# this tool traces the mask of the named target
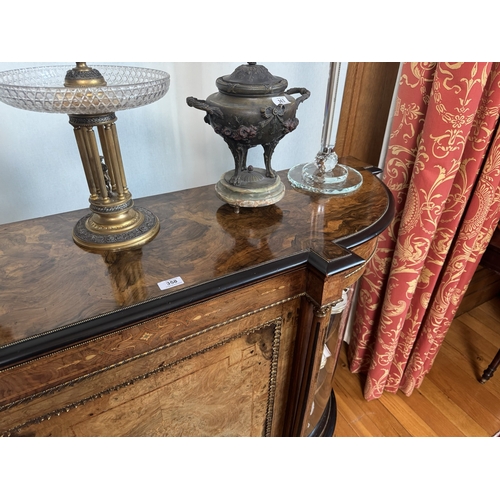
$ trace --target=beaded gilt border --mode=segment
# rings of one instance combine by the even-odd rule
[[[265,425],[265,437],[270,436],[271,432],[276,385],[277,365],[281,335],[282,318],[280,317],[236,335],[167,365],[163,365],[154,370],[102,391],[74,403],[69,404],[38,417],[29,420],[3,432],[0,437],[5,437],[29,425],[37,424],[71,410],[103,396],[119,390],[136,382],[150,377],[182,362],[221,346],[233,340],[252,333],[272,324],[275,324],[275,333],[273,341],[271,367]],[[35,399],[59,392],[65,388],[95,377],[107,371],[138,359],[160,351],[210,331],[230,324],[250,316],[304,296],[313,303],[316,303],[304,292],[222,322],[170,343],[121,361],[64,383],[39,392],[30,396],[17,400],[0,407],[0,412],[5,411],[15,406],[30,402]],[[122,332],[149,322],[150,320],[118,330],[70,347],[57,352],[62,352],[88,344],[109,336]],[[325,305],[320,309],[326,309],[341,301],[341,299]],[[39,359],[52,356],[52,353],[38,358]],[[21,364],[28,364],[33,360]]]
[[[270,372],[268,396],[265,424],[265,437],[270,436],[271,432],[275,397],[278,360],[282,326],[282,318],[279,317],[239,333],[213,345],[184,357],[176,361],[159,367],[151,371],[99,392],[81,400],[64,406],[38,417],[30,419],[25,422],[3,432],[0,437],[6,437],[19,430],[30,425],[35,425],[49,419],[53,416],[58,416],[87,403],[166,370],[196,356],[210,351],[237,339],[274,324],[274,332]],[[35,399],[61,391],[66,387],[72,386],[80,382],[94,378],[107,371],[138,359],[155,353],[183,342],[207,332],[227,325],[267,309],[277,306],[301,296],[303,294],[283,300],[207,328],[178,340],[132,357],[51,388],[0,407],[0,411],[4,411],[14,406],[29,402]],[[94,339],[85,343],[88,343],[98,340]],[[118,331],[124,331],[130,328],[126,328]],[[105,336],[118,333],[113,332]],[[77,347],[73,346],[67,349]]]

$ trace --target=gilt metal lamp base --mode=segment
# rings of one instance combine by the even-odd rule
[[[153,213],[146,209],[140,207],[130,208],[127,214],[128,221],[120,227],[114,227],[108,224],[100,224],[99,216],[94,213],[89,214],[78,221],[73,230],[73,240],[79,246],[90,251],[117,251],[128,250],[141,247],[153,239],[159,231],[160,227],[159,220]]]

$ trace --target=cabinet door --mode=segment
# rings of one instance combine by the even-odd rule
[[[241,315],[227,316],[227,312],[247,296],[255,296],[255,286],[142,323],[68,350],[45,359],[43,373],[53,373],[92,359],[107,357],[107,363],[89,365],[79,376],[68,377],[57,386],[37,392],[0,409],[2,418],[1,431],[6,435],[43,436],[267,436],[280,435],[283,429],[292,355],[301,298],[288,295],[290,285],[258,284],[260,291],[268,290],[268,295],[279,294],[283,297],[257,309],[242,311]],[[139,344],[149,345],[149,349],[136,349]]]

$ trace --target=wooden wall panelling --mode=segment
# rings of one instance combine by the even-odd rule
[[[458,309],[456,316],[459,316],[470,311],[500,294],[500,274],[494,272],[490,269],[481,265],[479,265],[473,276],[471,281],[463,298]]]
[[[339,157],[351,155],[371,165],[378,166],[379,160],[400,63],[396,62],[350,62],[348,67],[336,141],[336,151]]]

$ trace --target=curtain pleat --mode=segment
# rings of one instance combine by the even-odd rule
[[[395,392],[400,388],[408,395],[419,385],[430,368],[480,258],[498,221],[497,193],[499,172],[497,138],[491,143],[498,119],[500,102],[500,69],[498,63],[404,63],[383,178],[396,199],[396,215],[392,224],[380,237],[377,251],[360,283],[359,298],[349,351],[350,370],[354,372],[367,371],[365,399],[379,398],[384,391]]]
[[[357,312],[362,311],[364,321],[355,321],[353,327],[353,340],[349,345],[350,369],[354,372],[365,372],[369,368],[373,352],[375,337],[372,333],[378,322],[380,316],[382,301],[386,286],[386,277],[389,271],[401,218],[418,147],[418,138],[421,132],[432,86],[435,63],[403,64],[393,122],[382,180],[390,190],[395,200],[395,216],[388,228],[379,236],[376,253],[368,265],[360,282]]]
[[[498,223],[500,194],[499,186],[500,180],[500,135],[498,131],[484,169],[478,181],[464,220],[462,224],[448,262],[440,280],[436,295],[422,328],[422,333],[418,340],[401,388],[409,396],[415,387],[419,387],[425,376],[429,371],[454,317],[482,256]]]

